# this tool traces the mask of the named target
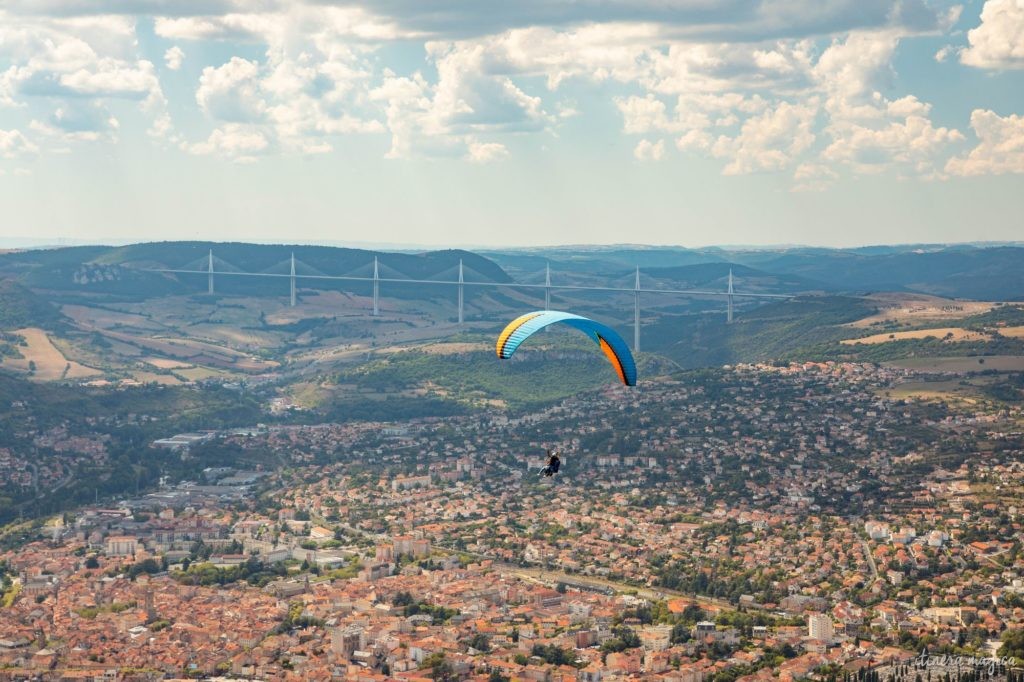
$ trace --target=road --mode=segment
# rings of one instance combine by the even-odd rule
[[[877,568],[877,566],[872,553],[866,541],[860,540],[863,549],[867,558],[873,574],[873,579],[878,579],[879,575]]]

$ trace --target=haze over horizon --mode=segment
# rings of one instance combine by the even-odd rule
[[[307,2],[225,0],[208,4],[129,0],[97,6],[77,0],[13,1],[0,8],[0,199],[5,207],[3,238],[82,241],[190,239],[500,246],[631,242],[695,246],[708,243],[850,245],[1019,239],[1020,173],[1024,172],[1024,7],[1017,0],[865,2],[852,0],[707,4],[701,0],[525,3],[489,8],[457,0],[429,8],[407,0]]]
[[[590,250],[640,249],[661,250],[682,249],[694,251],[778,251],[808,249],[825,249],[850,250],[892,247],[897,249],[966,247],[987,248],[1024,246],[1024,240],[983,241],[860,243],[835,246],[804,243],[722,244],[662,244],[619,242],[576,244],[556,243],[542,245],[415,243],[382,242],[350,240],[312,240],[296,239],[274,240],[225,240],[199,239],[195,241],[217,243],[244,243],[275,246],[315,246],[401,252],[453,249],[487,252],[509,251]],[[51,239],[39,237],[12,238],[0,236],[0,249],[51,249],[84,246],[124,246],[132,244],[189,241],[194,240],[161,239],[99,238],[88,240],[57,238]]]

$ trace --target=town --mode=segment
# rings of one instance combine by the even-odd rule
[[[71,510],[34,524],[35,537],[0,554],[0,679],[154,679],[225,676],[263,679],[546,680],[658,679],[688,682],[783,679],[972,679],[1013,676],[1012,659],[1024,657],[1024,571],[1018,506],[1024,484],[1022,412],[995,402],[914,399],[893,391],[910,371],[857,363],[776,363],[686,373],[631,392],[618,387],[579,395],[530,414],[483,414],[395,423],[276,425],[165,435],[148,446],[165,457],[209,464],[232,452],[233,462],[207,465],[191,480],[162,480],[156,490]],[[551,480],[538,476],[547,448],[562,451],[563,470]]]

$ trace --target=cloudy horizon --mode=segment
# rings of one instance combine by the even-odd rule
[[[1010,241],[1020,238],[1020,174],[1024,172],[1024,0],[988,0],[964,3],[864,0],[727,0],[564,0],[493,4],[453,0],[188,1],[150,0],[9,0],[0,11],[0,198],[6,207],[2,240],[135,241],[185,239],[500,246],[590,243],[817,245]]]

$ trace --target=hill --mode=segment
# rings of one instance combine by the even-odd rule
[[[856,335],[855,330],[842,326],[874,313],[875,309],[869,302],[859,298],[839,296],[815,296],[770,303],[743,313],[730,326],[721,314],[666,316],[643,330],[645,347],[648,351],[663,354],[685,368],[694,368],[746,362],[799,359],[805,350]]]
[[[1024,300],[1024,248],[1019,245],[980,246],[970,245],[897,245],[848,249],[805,247],[770,248],[712,247],[702,249],[615,247],[561,247],[488,252],[488,256],[515,274],[532,274],[535,278],[549,261],[556,280],[572,283],[577,279],[595,275],[615,276],[639,266],[642,276],[652,276],[659,270],[717,263],[734,267],[746,266],[777,276],[794,276],[802,279],[793,280],[794,290],[823,290],[835,293],[860,294],[867,292],[894,291],[920,292],[948,297],[987,300]]]
[[[750,263],[770,272],[797,275],[824,283],[831,291],[913,291],[950,297],[986,300],[1024,300],[1024,251],[1022,247],[979,248],[965,247],[948,247],[940,250],[926,251],[868,253],[840,250],[795,250],[773,256],[762,254],[733,254],[737,261]]]
[[[215,288],[220,293],[239,295],[279,295],[288,290],[287,281],[270,277],[247,277],[230,275],[238,272],[261,273],[284,276],[290,273],[290,257],[293,252],[298,262],[297,274],[371,277],[374,258],[379,258],[382,277],[401,279],[456,279],[460,259],[463,263],[466,281],[510,282],[511,278],[497,264],[482,256],[463,250],[443,250],[419,254],[393,253],[320,246],[195,242],[163,242],[137,244],[119,247],[81,247],[14,252],[0,255],[0,275],[15,279],[26,286],[58,293],[77,295],[103,294],[138,300],[148,297],[205,292],[207,282],[206,274],[160,273],[146,271],[150,269],[207,270],[208,254],[213,251],[215,272],[224,273],[216,277]],[[322,279],[301,279],[300,286],[306,289],[355,291],[364,295],[370,292],[370,283],[333,281]],[[395,285],[391,294],[400,298],[423,298],[437,295],[428,287]]]
[[[682,287],[691,287],[722,291],[726,289],[729,272],[732,272],[737,290],[750,292],[781,293],[803,292],[828,288],[823,283],[796,275],[779,274],[743,265],[724,262],[714,262],[680,266],[649,268],[643,271],[643,277],[652,279]]]
[[[38,327],[52,331],[65,328],[67,320],[55,306],[33,291],[10,280],[0,280],[0,330],[9,330],[27,327]]]

